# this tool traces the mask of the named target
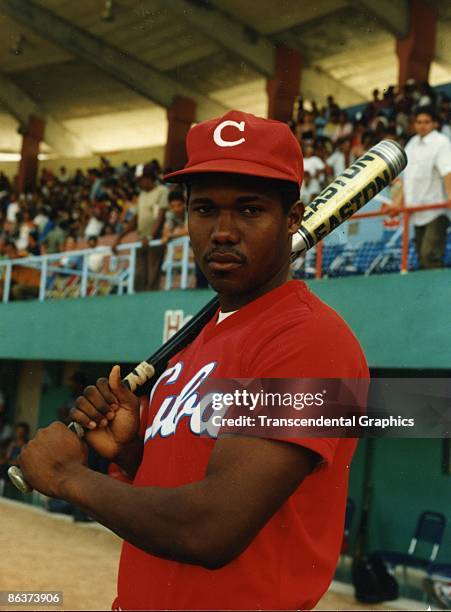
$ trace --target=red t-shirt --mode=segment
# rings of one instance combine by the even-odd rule
[[[199,397],[196,392],[199,382],[210,376],[218,378],[316,378],[368,378],[368,368],[360,345],[344,321],[331,309],[310,292],[302,281],[290,281],[245,306],[217,325],[215,316],[205,327],[193,343],[173,358],[153,390],[145,424],[146,432],[143,460],[133,483],[137,486],[175,487],[203,479],[216,440],[199,435],[200,422],[196,408]],[[356,444],[354,439],[308,438],[291,441],[315,451],[323,458],[320,468],[311,473],[269,521],[241,555],[221,569],[208,570],[201,567],[162,559],[147,553],[126,542],[123,546],[118,577],[118,598],[114,604],[122,609],[214,610],[311,609],[327,589],[333,576],[342,542],[349,467]]]

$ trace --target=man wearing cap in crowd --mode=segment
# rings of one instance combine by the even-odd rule
[[[91,471],[83,465],[84,443],[58,423],[42,431],[21,455],[20,463],[26,479],[36,490],[71,501],[124,539],[114,609],[218,610],[307,609],[314,607],[332,580],[342,541],[349,467],[355,447],[355,439],[309,438],[275,439],[241,435],[205,436],[200,387],[209,380],[243,378],[367,378],[368,370],[362,350],[349,328],[335,312],[312,294],[303,282],[290,280],[290,258],[292,238],[302,220],[303,208],[298,199],[303,172],[302,154],[298,143],[286,124],[233,110],[222,117],[193,126],[187,137],[188,162],[185,168],[166,177],[168,181],[185,182],[188,187],[188,220],[190,237],[196,259],[219,298],[220,309],[195,340],[171,360],[153,388],[148,408],[139,418],[138,399],[120,384],[120,366],[114,366],[108,379],[100,379],[79,398],[71,417],[85,428],[87,444],[122,466],[133,479],[133,487]]]

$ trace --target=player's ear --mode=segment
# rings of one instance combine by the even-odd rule
[[[301,200],[297,200],[292,206],[288,214],[288,230],[290,234],[294,234],[299,228],[302,222],[303,217],[304,213],[304,205]]]

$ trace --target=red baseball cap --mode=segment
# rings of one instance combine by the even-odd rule
[[[286,123],[263,118],[236,110],[232,110],[223,116],[197,124],[189,130],[186,141],[188,161],[183,169],[166,175],[163,179],[172,182],[184,182],[193,174],[218,172],[223,173],[235,173],[289,181],[301,186],[303,177],[303,157],[299,143]]]

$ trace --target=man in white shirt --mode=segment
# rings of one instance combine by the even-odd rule
[[[418,108],[415,114],[415,127],[416,135],[408,142],[406,149],[408,164],[402,176],[403,187],[399,192],[398,204],[393,209],[399,212],[402,199],[407,207],[418,207],[429,204],[448,203],[448,208],[420,211],[411,215],[415,230],[415,238],[420,268],[425,269],[442,267],[445,249],[447,229],[449,223],[450,213],[449,207],[451,200],[451,144],[448,138],[436,130],[437,123],[434,111],[428,107]]]
[[[304,171],[304,178],[301,189],[300,196],[300,200],[306,205],[310,204],[310,202],[320,193],[319,185],[317,181],[313,181],[308,171]]]
[[[304,147],[304,172],[308,172],[311,178],[312,186],[311,188],[314,193],[318,193],[321,191],[324,181],[324,173],[326,166],[319,156],[315,154],[314,147],[309,144]]]
[[[158,290],[160,285],[161,269],[166,249],[165,245],[158,245],[149,247],[149,240],[160,238],[165,219],[165,214],[168,207],[168,188],[158,183],[156,174],[150,164],[146,164],[143,168],[139,182],[140,188],[137,205],[137,214],[118,237],[112,246],[113,251],[125,235],[132,231],[137,230],[143,246],[136,252],[135,292]]]
[[[352,147],[351,139],[347,138],[341,138],[337,140],[337,148],[326,160],[328,174],[330,174],[331,178],[335,178],[344,172],[355,160],[355,158],[351,151]]]
[[[20,210],[20,208],[19,204],[16,199],[16,197],[13,193],[11,196],[10,202],[7,207],[6,218],[6,219],[9,223],[13,224],[16,222],[16,218],[17,214]]]
[[[98,248],[98,236],[92,236],[88,238],[88,248],[97,250],[88,255],[88,267],[89,271],[96,273],[102,272],[106,254],[105,249],[101,247]]]

